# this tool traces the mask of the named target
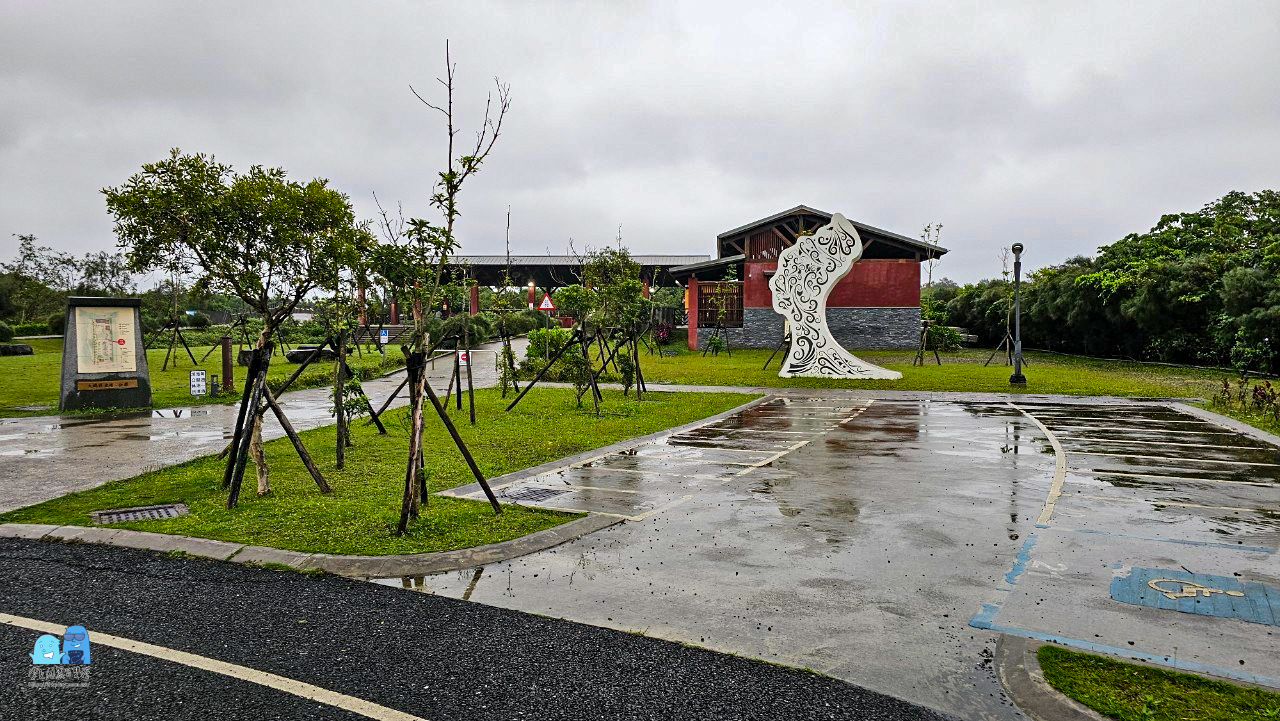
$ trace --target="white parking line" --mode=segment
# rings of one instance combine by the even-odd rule
[[[250,682],[380,721],[426,721],[421,718],[365,700],[285,677],[203,656],[95,631],[92,635],[92,644],[115,648]],[[0,613],[0,623],[48,634],[59,635],[65,632],[67,627],[35,619]]]
[[[1171,461],[1179,463],[1222,464],[1268,467],[1280,467],[1280,464],[1216,459],[1208,459],[1177,457],[1158,456],[1123,453],[1112,453],[1072,450],[1071,455],[1081,455],[1107,457],[1132,458],[1161,461]]]
[[[1187,508],[1195,508],[1217,510],[1224,510],[1240,512],[1267,513],[1276,513],[1278,509],[1222,506],[1158,500],[1128,496],[1109,496],[1086,494],[1077,494],[1072,498],[1083,498],[1104,501],[1117,501],[1147,503],[1157,506],[1173,506]]]
[[[1037,525],[1047,525],[1052,518],[1057,501],[1061,494],[1067,471],[1066,455],[1059,441],[1052,431],[1033,415],[1027,411],[1011,403],[1007,403],[1008,406],[1018,411],[1037,425],[1040,430],[1047,438],[1055,452],[1055,473],[1049,492],[1041,512],[1037,520]]]
[[[1096,444],[1139,445],[1167,446],[1239,450],[1268,450],[1255,446],[1221,445],[1194,443],[1183,443],[1167,441],[1133,440],[1123,440],[1082,436],[1068,435],[1061,439],[1066,442],[1086,442]]]
[[[1233,431],[1191,430],[1149,429],[1127,426],[1092,426],[1084,425],[1078,426],[1065,425],[1054,427],[1058,431],[1076,431],[1080,430],[1122,433],[1129,436],[1135,431],[1145,433],[1172,434],[1199,435],[1222,435],[1235,436],[1239,434]]]
[[[1276,488],[1278,484],[1270,482],[1245,481],[1168,475],[1105,470],[1095,470],[1089,472],[1096,476],[1116,476],[1176,481],[1248,485],[1261,487]]]

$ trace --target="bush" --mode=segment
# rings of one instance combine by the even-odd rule
[[[13,334],[18,337],[25,336],[31,336],[44,335],[49,333],[48,326],[44,323],[19,323],[12,326]]]
[[[7,343],[13,340],[14,334],[12,327],[0,320],[0,343]]]
[[[946,351],[959,351],[962,344],[962,336],[957,330],[951,327],[938,325],[930,325],[928,331],[927,348],[931,350]]]
[[[672,333],[674,329],[674,325],[667,323],[661,323],[656,328],[654,332],[654,338],[656,343],[660,345],[666,345],[670,343],[672,339]]]
[[[469,335],[470,346],[474,347],[487,341],[493,334],[493,329],[489,321],[483,314],[472,316],[466,313],[459,313],[445,320],[440,329],[443,338],[456,334],[459,344],[463,342],[464,332]]]
[[[189,327],[200,328],[206,328],[210,326],[211,322],[210,318],[202,313],[198,312],[188,318],[187,324]]]
[[[63,334],[65,329],[65,312],[56,312],[49,315],[46,321],[46,329],[49,334]]]
[[[543,328],[531,330],[529,334],[529,342],[526,352],[526,359],[541,361],[548,358],[563,346],[571,338],[572,330],[563,328]]]

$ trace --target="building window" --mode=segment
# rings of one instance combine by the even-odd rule
[[[727,328],[741,328],[743,319],[743,283],[739,281],[724,281],[722,282],[699,282],[698,287],[698,326],[710,328],[720,325]]]

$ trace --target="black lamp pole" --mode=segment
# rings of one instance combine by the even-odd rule
[[[1020,332],[1020,283],[1021,253],[1024,246],[1020,243],[1016,243],[1011,247],[1014,255],[1015,297],[1014,320],[1014,371],[1010,378],[1010,384],[1017,386],[1026,386],[1027,380],[1022,371],[1022,346]]]

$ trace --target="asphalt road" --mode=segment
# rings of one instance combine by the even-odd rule
[[[637,635],[331,576],[316,577],[115,548],[0,539],[0,613],[87,628],[90,636],[108,634],[224,661],[300,681],[427,719],[944,719],[939,713],[827,677]],[[0,718],[208,719],[363,718],[278,689],[96,644],[87,688],[29,688],[29,656],[39,632],[0,623]]]

